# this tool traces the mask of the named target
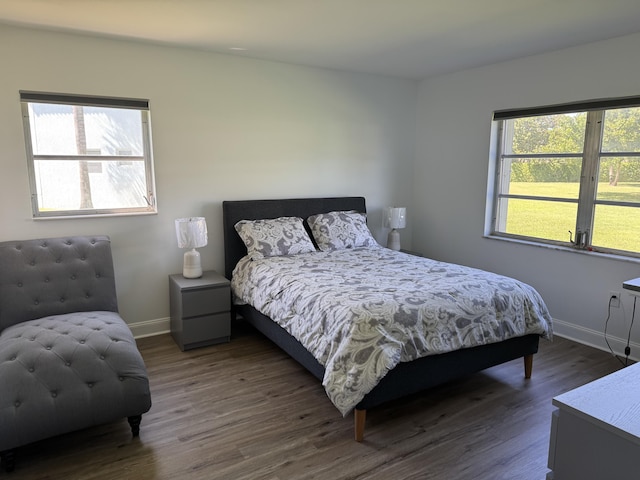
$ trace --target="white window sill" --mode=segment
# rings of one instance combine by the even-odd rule
[[[33,217],[33,220],[39,221],[44,220],[53,220],[76,219],[92,218],[115,217],[144,216],[145,215],[157,215],[158,211],[153,211],[151,212],[141,212],[119,213],[110,213],[78,215],[63,215],[47,216]]]
[[[525,240],[499,236],[491,235],[483,235],[483,238],[520,244],[541,248],[567,252],[582,255],[594,256],[611,260],[636,264],[640,264],[640,258],[636,257],[593,251],[567,247],[565,246],[542,243],[530,240]]]

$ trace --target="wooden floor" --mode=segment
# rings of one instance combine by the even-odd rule
[[[235,327],[231,343],[181,352],[168,334],[139,340],[151,380],[153,408],[143,417],[140,438],[132,440],[126,420],[43,441],[17,450],[15,472],[8,474],[0,470],[0,479],[247,479],[256,480],[297,479],[442,479],[541,480],[545,478],[552,404],[552,397],[621,368],[621,364],[611,355],[561,338],[541,342],[540,351],[535,357],[532,380],[523,379],[523,361],[515,361],[368,412],[364,443],[353,441],[353,417],[343,418],[331,404],[318,381],[259,334],[247,327]]]

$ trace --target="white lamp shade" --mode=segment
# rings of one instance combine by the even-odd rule
[[[185,218],[180,218],[175,220],[176,235],[179,248],[183,248],[192,249],[185,252],[183,260],[183,276],[186,278],[198,278],[202,276],[202,271],[200,254],[196,249],[207,245],[208,239],[206,222],[204,217],[189,217]]]
[[[188,217],[186,218],[180,218],[175,220],[176,235],[179,248],[198,248],[206,246],[208,241],[207,228],[206,222],[204,217]]]
[[[406,207],[388,207],[384,209],[383,218],[383,224],[385,228],[397,229],[401,229],[406,227]]]

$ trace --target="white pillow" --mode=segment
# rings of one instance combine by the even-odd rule
[[[353,211],[336,211],[312,216],[307,219],[314,239],[319,248],[324,251],[363,247],[378,246],[366,224],[366,216],[361,213]]]
[[[247,220],[242,220],[236,223],[234,227],[246,246],[248,255],[254,260],[275,256],[291,255],[314,252],[316,249],[303,225],[303,220],[298,217],[280,217],[275,219]]]

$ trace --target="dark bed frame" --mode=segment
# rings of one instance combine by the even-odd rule
[[[525,378],[531,378],[533,357],[538,350],[539,335],[527,335],[500,342],[421,358],[411,362],[401,363],[388,373],[372,391],[367,394],[354,410],[355,441],[363,440],[366,410],[380,405],[391,400],[397,399],[469,374],[522,357],[524,361]],[[235,265],[246,253],[246,247],[233,227],[238,221],[274,218],[282,216],[297,216],[306,220],[310,215],[342,210],[354,210],[366,213],[365,199],[361,197],[333,197],[296,199],[223,201],[223,223],[225,254],[225,276],[230,279]],[[324,374],[324,367],[293,337],[275,322],[252,307],[245,305],[233,307],[236,312],[321,380]]]

